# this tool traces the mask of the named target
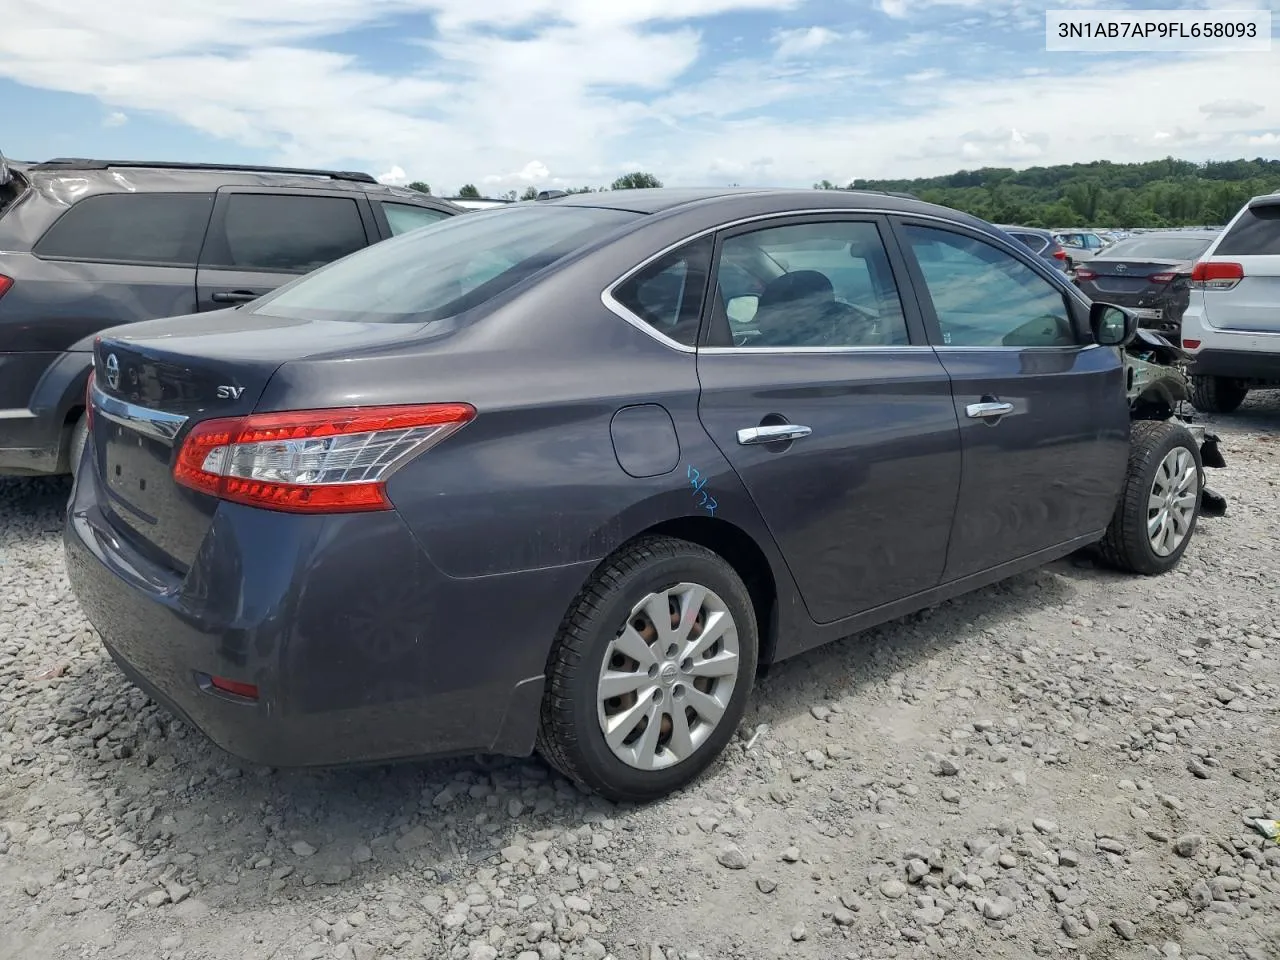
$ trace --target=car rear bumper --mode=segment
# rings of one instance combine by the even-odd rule
[[[1280,384],[1280,353],[1251,352],[1210,348],[1205,348],[1195,353],[1189,371],[1192,376],[1213,376]]]
[[[333,766],[476,752],[527,755],[533,746],[547,654],[562,616],[591,569],[587,564],[464,580],[447,578],[434,567],[395,512],[308,518],[222,503],[193,567],[183,577],[156,567],[115,532],[99,507],[97,475],[85,469],[75,483],[64,531],[67,570],[73,591],[116,663],[139,687],[234,756],[270,766]],[[228,695],[211,687],[211,676],[257,685],[257,700]]]

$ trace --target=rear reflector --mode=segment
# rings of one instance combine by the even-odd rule
[[[1092,270],[1087,268],[1079,267],[1075,270],[1075,277],[1079,279],[1092,280],[1098,275]]]
[[[1187,349],[1192,350],[1200,349],[1201,341],[1196,339],[1182,339],[1182,346]]]
[[[249,699],[259,699],[259,690],[257,685],[215,676],[210,676],[209,680],[211,686],[218,690]]]
[[[1235,287],[1244,277],[1244,269],[1240,263],[1226,262],[1203,261],[1195,264],[1192,271],[1192,285],[1198,289],[1229,290]]]
[[[0,297],[3,297],[14,284],[13,279],[4,275],[0,275]]]
[[[280,511],[304,513],[335,513],[391,509],[384,482],[401,464],[451,435],[475,417],[475,407],[464,403],[325,409],[255,414],[243,417],[208,420],[197,424],[184,440],[172,471],[176,483],[227,501]]]

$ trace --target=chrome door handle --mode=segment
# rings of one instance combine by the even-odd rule
[[[969,418],[982,418],[1003,416],[1012,412],[1014,408],[1013,404],[1008,402],[980,402],[967,405],[966,413]]]
[[[744,445],[785,441],[789,441],[809,436],[812,432],[811,428],[806,426],[790,424],[779,424],[740,429],[737,433],[738,443]]]

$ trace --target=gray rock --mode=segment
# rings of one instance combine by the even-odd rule
[[[1135,924],[1128,920],[1120,918],[1116,918],[1111,921],[1111,926],[1119,937],[1126,941],[1133,941],[1137,935],[1137,929]]]
[[[880,894],[889,899],[898,899],[904,896],[907,891],[907,886],[902,881],[895,879],[887,879],[879,885]]]
[[[312,856],[316,853],[316,848],[305,841],[300,840],[291,845],[291,849],[294,854],[304,858]]]
[[[912,915],[914,920],[918,923],[925,926],[936,926],[942,923],[946,915],[944,910],[939,907],[929,907],[914,911]]]
[[[940,774],[947,777],[956,776],[959,772],[959,767],[952,759],[943,757],[939,762],[938,769]]]
[[[721,849],[717,855],[717,862],[727,869],[736,870],[745,869],[749,864],[749,858],[737,845],[730,845]]]
[[[996,898],[986,901],[983,906],[983,914],[986,919],[996,921],[1007,919],[1012,916],[1016,909],[1014,901],[1006,896],[997,896]]]
[[[1174,841],[1173,846],[1174,852],[1179,856],[1186,858],[1194,857],[1199,851],[1203,843],[1204,838],[1200,835],[1196,834],[1187,834],[1179,837]]]
[[[804,941],[807,937],[807,932],[804,923],[798,923],[791,928],[790,935],[791,939],[796,942]]]
[[[1076,851],[1068,849],[1058,851],[1059,865],[1066,867],[1073,868],[1079,866],[1079,855]]]
[[[1089,930],[1081,920],[1073,916],[1068,915],[1063,918],[1062,923],[1062,929],[1071,939],[1079,939],[1087,936]]]
[[[778,885],[776,881],[768,877],[761,877],[756,879],[755,884],[758,890],[762,893],[767,894],[771,894],[776,890]]]
[[[800,852],[797,847],[792,846],[785,849],[782,853],[780,859],[785,862],[792,863],[797,863],[800,859]]]
[[[1056,834],[1059,829],[1058,824],[1054,821],[1042,818],[1035,818],[1033,821],[1033,827],[1038,833],[1046,835]]]

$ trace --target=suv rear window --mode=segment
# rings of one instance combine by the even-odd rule
[[[365,247],[368,241],[357,201],[353,198],[282,194],[236,193],[228,196],[220,230],[216,223],[201,258],[201,266],[249,271],[305,273]]]
[[[51,226],[32,249],[36,256],[57,259],[181,266],[195,266],[213,203],[213,194],[193,194],[135,193],[131,194],[102,194],[88,197],[74,204]]]
[[[532,204],[451,217],[425,230],[415,230],[377,244],[266,295],[249,308],[250,313],[287,318],[419,323],[453,316],[480,305],[587,244],[642,215],[617,210]]]
[[[1230,255],[1239,256],[1280,254],[1280,204],[1268,204],[1248,208],[1224,237],[1214,252],[1215,255]]]

